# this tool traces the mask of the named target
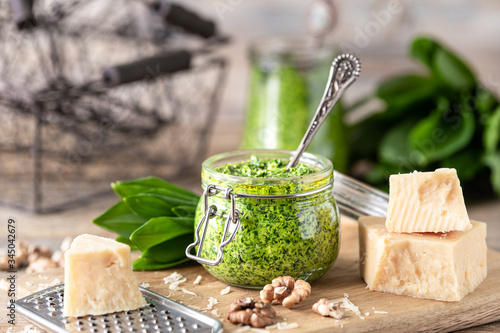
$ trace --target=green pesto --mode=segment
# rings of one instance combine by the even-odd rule
[[[217,168],[216,171],[229,175],[246,177],[263,178],[284,178],[302,176],[314,173],[317,169],[300,162],[294,167],[287,171],[286,169],[288,161],[277,159],[261,159],[252,155],[249,161],[227,164]]]
[[[331,188],[318,193],[297,198],[273,199],[236,198],[236,208],[241,214],[241,225],[233,241],[224,248],[224,259],[218,266],[204,266],[212,275],[229,284],[245,287],[260,288],[278,276],[285,275],[312,281],[325,274],[333,264],[338,254],[340,238],[340,227],[338,214]],[[272,185],[272,192],[265,186],[254,186],[251,181],[257,177],[275,177],[284,175],[281,164],[275,160],[256,160],[227,165],[217,168],[217,172],[229,172],[234,175],[245,175],[248,171],[248,192],[245,191],[245,184],[234,187],[234,193],[270,194],[283,194],[298,193],[320,187],[331,180],[331,176],[317,181],[312,185],[300,177],[296,177],[281,185]],[[215,259],[222,235],[225,220],[218,217],[210,219],[201,255],[206,258]],[[219,212],[227,214],[230,206],[229,201],[220,195],[209,197],[209,205],[215,205]],[[255,164],[270,166],[278,163],[279,167],[271,167],[269,172],[264,175],[252,169],[248,170],[243,167]],[[305,172],[305,177],[311,177],[315,167],[300,164],[292,174]],[[196,214],[196,226],[203,216],[201,199]],[[218,182],[219,186],[231,187],[231,183]],[[208,180],[206,174],[204,180]]]

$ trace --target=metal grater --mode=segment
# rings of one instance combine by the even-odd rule
[[[222,325],[219,321],[208,316],[141,287],[140,290],[147,301],[148,305],[133,311],[124,311],[104,315],[73,318],[67,318],[63,316],[64,285],[59,285],[38,292],[16,301],[16,308],[19,313],[27,317],[35,323],[55,332],[61,333],[74,332],[105,333],[123,333],[127,332],[148,333],[179,332],[186,333],[195,332],[218,333],[222,332]]]

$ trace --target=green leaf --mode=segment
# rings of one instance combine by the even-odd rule
[[[176,216],[181,217],[188,217],[195,218],[196,206],[178,206],[171,209]]]
[[[411,155],[411,148],[409,143],[408,134],[414,125],[414,121],[409,120],[394,127],[388,131],[381,141],[379,147],[379,157],[382,162],[395,166],[400,166],[400,168],[410,169],[414,166],[419,164],[420,160],[415,160]]]
[[[475,126],[475,119],[472,109],[467,105],[466,100],[460,105],[449,108],[449,103],[445,99],[441,99],[437,109],[428,116],[415,125],[410,134],[410,139],[411,147],[417,152],[421,159],[420,164],[424,166],[432,162],[438,161],[449,157],[468,145],[474,136]]]
[[[181,218],[159,217],[151,219],[141,227],[134,231],[130,238],[135,245],[142,251],[144,251],[154,246],[179,236],[188,234],[192,236],[194,232],[194,220],[191,218]]]
[[[137,251],[138,249],[136,245],[128,238],[122,236],[118,236],[115,240],[118,242],[128,245],[131,249],[131,251]]]
[[[198,200],[199,196],[191,192],[180,187],[174,185],[166,181],[159,178],[153,177],[147,177],[126,181],[118,181],[111,184],[113,189],[120,197],[125,198],[129,196],[137,195],[139,193],[155,191],[155,189],[162,189],[166,192],[163,193],[170,193],[166,196],[179,197],[183,197],[195,200]]]
[[[438,46],[434,40],[425,37],[421,37],[414,40],[411,46],[410,55],[414,58],[418,60],[431,69],[432,69],[433,65],[433,60],[435,51]]]
[[[435,80],[417,75],[409,74],[388,79],[380,84],[375,95],[386,101],[386,110],[380,115],[387,118],[403,117],[408,114],[416,115],[419,114],[427,115],[429,109],[432,109],[435,104],[435,96],[437,92],[438,86]]]
[[[483,87],[478,87],[477,93],[476,96],[476,107],[480,114],[487,115],[488,115],[495,110],[498,106],[498,102],[495,96],[489,91]]]
[[[483,134],[483,142],[486,154],[490,155],[494,155],[496,151],[500,149],[500,107],[498,107],[491,116],[489,116],[488,120],[485,125],[485,128]]]
[[[471,89],[476,85],[476,81],[474,75],[464,62],[457,57],[457,56],[443,48],[438,48],[434,56],[434,71],[440,79],[448,85],[456,89]]]
[[[197,204],[200,197],[198,196],[189,196],[173,191],[169,189],[161,188],[151,188],[140,193],[147,194],[154,194],[165,197],[170,198],[177,199],[181,201],[183,201],[190,205],[195,205]]]
[[[193,242],[193,235],[183,235],[152,247],[142,253],[140,259],[142,260],[136,264],[134,261],[133,270],[149,270],[160,269],[170,267],[188,260],[188,259],[185,255],[185,251],[188,245]],[[164,266],[160,266],[161,263]]]
[[[184,258],[174,262],[164,263],[160,263],[148,258],[143,258],[141,257],[134,261],[132,268],[135,271],[144,270],[142,271],[160,270],[172,267],[180,264],[185,262],[189,260],[187,257]]]
[[[500,152],[496,152],[496,154],[492,155],[486,155],[484,159],[484,163],[490,168],[491,172],[491,183],[494,190],[497,195],[500,196]]]
[[[92,221],[95,224],[107,230],[115,233],[128,239],[132,233],[132,232],[144,224],[148,220],[135,214],[123,201],[120,201],[114,205],[101,215]]]
[[[167,216],[171,216],[175,215],[172,209],[178,206],[182,206],[186,205],[186,201],[181,200],[152,194],[141,193],[137,195],[129,196],[123,199],[127,205],[135,214],[148,220],[155,217]]]
[[[456,55],[444,47],[434,40],[429,38],[421,37],[413,41],[410,53],[414,58],[420,61],[430,69],[431,73],[445,84],[455,89],[472,89],[476,84],[476,80],[473,73],[465,63]]]

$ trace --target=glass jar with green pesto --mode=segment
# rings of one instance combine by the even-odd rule
[[[287,171],[286,166],[293,152],[276,150],[250,150],[220,154],[207,159],[202,166],[202,184],[204,192],[197,209],[195,225],[196,240],[186,251],[187,256],[198,261],[215,277],[228,284],[241,287],[260,288],[279,276],[286,275],[312,281],[324,275],[334,263],[338,255],[340,238],[340,221],[337,207],[332,193],[333,181],[333,166],[329,160],[321,156],[305,153],[295,167]],[[196,254],[189,251],[196,247]]]

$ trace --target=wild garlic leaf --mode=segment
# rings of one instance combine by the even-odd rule
[[[196,208],[198,207],[194,206],[189,206],[182,205],[172,208],[172,212],[175,213],[173,214],[179,217],[187,217],[194,218],[195,216]]]
[[[483,134],[483,144],[487,155],[494,155],[496,151],[500,151],[500,107],[497,108],[492,115],[488,117],[488,121],[486,122],[485,127]]]
[[[193,219],[166,217],[159,217],[151,219],[132,233],[130,237],[131,240],[142,252],[154,246],[182,235],[192,235],[194,227],[193,223],[194,223]]]
[[[388,130],[379,145],[379,159],[383,162],[395,166],[400,166],[405,169],[416,168],[420,163],[419,156],[413,156],[408,136],[415,123],[413,120],[408,120],[395,126]]]
[[[193,234],[189,235],[182,235],[165,242],[156,245],[150,248],[143,252],[141,257],[152,260],[157,262],[166,263],[173,262],[177,261],[183,257],[185,257],[185,251],[188,245],[194,242],[194,238]]]
[[[412,57],[420,61],[429,68],[433,76],[439,79],[446,85],[456,89],[472,89],[477,83],[474,75],[468,66],[454,53],[450,51],[433,39],[424,37],[421,37],[414,40],[412,44],[410,53]]]
[[[141,193],[140,194],[129,196],[123,199],[127,206],[137,215],[148,220],[155,217],[166,216],[173,216],[175,215],[172,209],[180,205],[184,205],[187,203],[185,201],[174,198],[161,196],[153,194]]]
[[[486,155],[484,158],[484,163],[490,168],[491,172],[490,180],[493,188],[495,192],[499,197],[500,195],[500,151],[497,151],[495,154],[491,155]]]
[[[144,224],[148,219],[139,216],[134,213],[123,201],[120,201],[114,205],[101,215],[92,221],[95,224],[109,231],[116,233],[128,239],[132,232]]]
[[[128,238],[122,236],[118,236],[115,240],[118,242],[128,245],[130,247],[131,251],[135,251],[139,250],[135,244]]]
[[[440,79],[448,85],[456,89],[472,89],[476,84],[475,76],[474,75],[465,63],[454,54],[443,48],[438,48],[435,53],[434,58],[434,71]]]
[[[433,162],[447,158],[451,156],[468,145],[474,136],[475,126],[475,118],[472,110],[463,100],[461,105],[455,105],[450,107],[448,102],[441,101],[440,106],[427,117],[423,119],[414,126],[410,134],[410,140],[411,146],[422,158],[421,165],[427,165]]]
[[[175,261],[164,263],[157,262],[149,258],[145,258],[141,257],[135,260],[133,264],[132,265],[132,269],[135,271],[141,271],[139,270],[145,271],[160,270],[172,267],[180,264],[185,262],[189,260],[188,258],[184,256],[184,258],[179,259]]]
[[[162,179],[155,177],[146,177],[137,179],[125,181],[118,181],[111,184],[113,189],[120,197],[124,198],[135,195],[155,189],[163,189],[167,191],[172,195],[184,197],[194,199],[192,200],[197,200],[199,196],[187,190],[180,187],[174,185]]]

